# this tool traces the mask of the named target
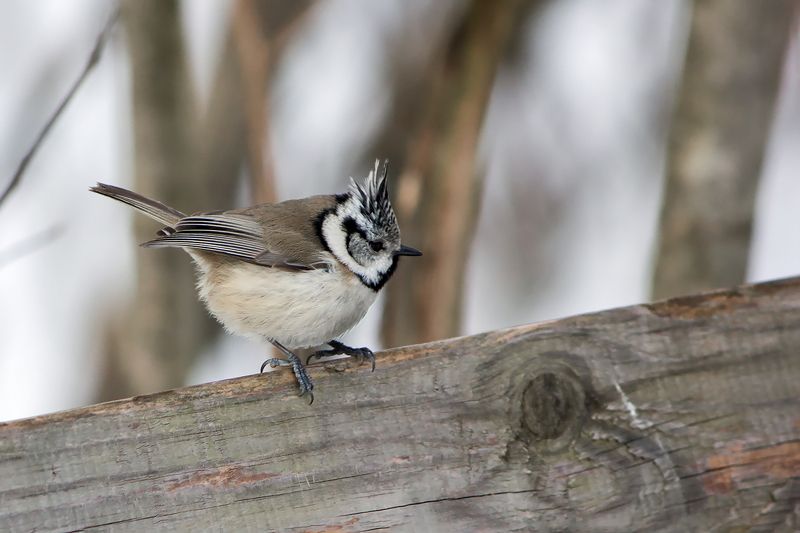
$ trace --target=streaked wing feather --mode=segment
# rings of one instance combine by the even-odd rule
[[[197,249],[233,257],[263,266],[276,267],[305,270],[320,268],[326,265],[307,265],[295,259],[268,249],[261,225],[246,215],[221,213],[195,215],[183,218],[175,226],[175,232],[142,244],[146,247],[183,247]]]
[[[220,234],[212,234],[188,232],[180,232],[155,239],[142,244],[145,247],[184,247],[198,249],[235,257],[249,261],[254,261],[254,258],[263,252],[265,248],[259,246],[251,240],[235,236]]]
[[[263,231],[260,225],[253,219],[239,215],[217,214],[212,215],[195,215],[183,218],[178,223],[175,228],[178,231],[187,231],[217,233],[222,232],[256,238],[263,239]]]

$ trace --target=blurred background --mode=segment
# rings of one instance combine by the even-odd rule
[[[108,0],[2,0],[0,10],[0,421],[179,386],[255,373],[269,348],[224,334],[196,300],[191,262],[180,250],[145,250],[136,244],[152,237],[157,225],[129,208],[86,191],[96,180],[128,187],[186,211],[211,210],[344,190],[348,176],[364,177],[376,158],[390,158],[391,189],[405,242],[425,251],[422,259],[405,261],[365,320],[344,339],[351,345],[380,348],[468,334],[702,290],[800,274],[800,54],[797,0],[763,3],[723,0],[645,2],[640,0],[318,0],[134,0],[115,3]],[[38,146],[36,140],[74,85],[75,92]]]

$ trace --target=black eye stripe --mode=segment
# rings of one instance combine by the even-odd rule
[[[357,234],[362,237],[365,241],[369,241],[364,230],[359,227],[356,222],[352,217],[346,217],[342,222],[342,229],[347,235],[347,239],[348,245],[352,235]]]
[[[371,248],[375,252],[381,252],[385,247],[384,243],[379,240],[370,240],[365,232],[356,222],[352,217],[343,218],[341,225],[342,231],[346,233],[345,243],[349,249],[353,235],[359,235]]]

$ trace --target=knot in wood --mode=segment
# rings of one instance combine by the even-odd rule
[[[557,450],[570,443],[579,431],[586,414],[584,389],[578,379],[568,373],[555,370],[543,372],[534,377],[524,391],[522,401],[523,424],[531,439],[553,451]]]

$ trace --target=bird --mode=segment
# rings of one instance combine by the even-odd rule
[[[149,248],[183,248],[196,264],[198,293],[208,310],[230,333],[268,342],[275,346],[285,358],[271,357],[260,367],[292,367],[301,396],[308,395],[312,404],[314,386],[301,359],[291,350],[329,345],[330,349],[316,351],[308,358],[344,354],[375,365],[375,355],[368,347],[354,348],[336,340],[361,321],[395,271],[400,256],[422,256],[419,250],[401,243],[399,226],[389,196],[387,181],[388,159],[380,169],[378,160],[363,182],[351,178],[347,192],[333,195],[319,195],[238,209],[195,213],[190,215],[122,187],[99,183],[89,190],[133,207],[162,224],[155,238],[140,245]]]

